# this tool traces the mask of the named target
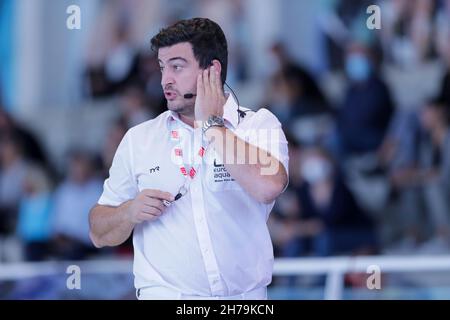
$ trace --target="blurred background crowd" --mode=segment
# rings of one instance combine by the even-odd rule
[[[104,255],[127,256],[133,252],[129,241],[120,247],[98,250],[93,247],[88,237],[88,213],[99,197],[117,146],[128,129],[165,111],[165,102],[160,83],[160,72],[155,53],[150,51],[149,40],[159,29],[180,19],[196,16],[209,17],[222,25],[229,42],[229,82],[243,106],[253,109],[268,108],[278,117],[288,138],[290,150],[290,185],[278,200],[268,221],[277,257],[327,256],[369,254],[449,254],[450,247],[450,0],[329,0],[313,1],[281,0],[194,0],[190,1],[128,0],[50,1],[0,0],[0,261],[75,260]],[[66,7],[77,3],[81,9],[81,30],[67,30]],[[381,30],[371,30],[366,26],[367,6],[377,4],[381,9]]]

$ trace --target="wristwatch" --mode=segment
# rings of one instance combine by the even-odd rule
[[[209,128],[214,127],[223,127],[225,126],[224,121],[225,120],[221,117],[213,115],[211,115],[208,119],[208,120],[203,122],[203,126],[202,129],[204,134]]]

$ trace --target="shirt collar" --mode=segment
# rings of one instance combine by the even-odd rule
[[[237,108],[238,110],[238,105],[232,94],[231,94],[227,92],[226,95],[228,95],[227,100],[224,106],[224,109],[223,118],[227,121],[232,125],[234,130],[237,127],[238,123],[238,115]]]
[[[232,125],[233,129],[235,129],[236,128],[238,123],[237,119],[238,115],[237,108],[238,110],[238,105],[236,101],[233,96],[229,93],[227,91],[225,94],[227,97],[226,104],[225,102],[224,108],[223,117],[228,123]],[[172,111],[169,111],[167,118],[167,127],[169,131],[170,129],[170,122],[173,121],[179,121],[182,125],[186,125],[185,123],[180,120],[179,116],[176,112]]]
[[[169,110],[168,115],[166,121],[167,128],[169,131],[172,130],[171,122],[176,121],[180,124],[186,126],[187,126],[179,117],[179,116],[176,112],[172,111]]]

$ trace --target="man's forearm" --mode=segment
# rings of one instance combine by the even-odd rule
[[[126,241],[131,234],[134,227],[134,225],[127,217],[127,212],[130,202],[127,202],[118,207],[112,207],[97,205],[91,210],[89,219],[90,223],[90,237],[96,247],[113,246],[119,245]]]
[[[226,169],[233,178],[238,182],[241,187],[258,200],[265,203],[270,203],[280,194],[286,185],[288,180],[286,171],[283,165],[274,157],[267,152],[241,139],[224,127],[211,128],[206,131],[206,138],[211,141],[211,145],[221,157]]]

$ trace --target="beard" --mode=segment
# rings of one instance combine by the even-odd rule
[[[167,106],[168,110],[175,112],[184,116],[193,116],[195,112],[194,113],[195,107],[195,103],[186,101],[182,102],[176,101],[167,101]]]

